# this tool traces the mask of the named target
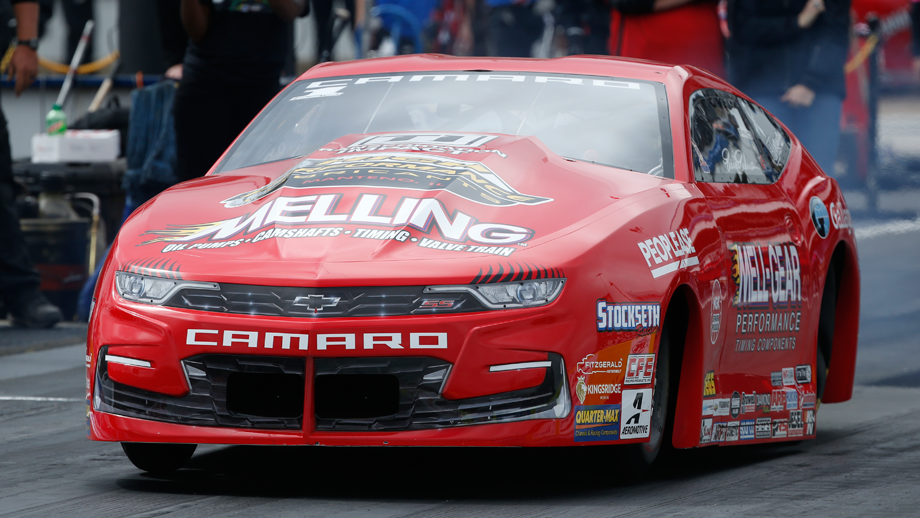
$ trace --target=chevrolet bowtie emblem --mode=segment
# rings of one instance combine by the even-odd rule
[[[296,297],[292,303],[292,306],[304,307],[315,310],[314,312],[322,311],[326,307],[333,307],[337,305],[341,297],[329,297],[318,294],[310,294],[308,295]]]

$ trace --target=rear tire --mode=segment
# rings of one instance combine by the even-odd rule
[[[818,401],[822,398],[825,388],[831,356],[835,323],[837,295],[837,281],[834,264],[830,264],[827,275],[821,301],[816,352],[816,369],[815,376]]]
[[[649,441],[645,443],[631,444],[623,446],[625,459],[630,466],[632,473],[641,475],[647,473],[661,453],[663,448],[667,449],[670,443],[664,439],[671,436],[672,420],[669,414],[670,368],[669,334],[667,324],[662,329],[658,349],[656,353],[657,364],[655,374],[655,381],[653,386],[652,411]]]
[[[166,474],[176,471],[185,465],[192,456],[198,444],[174,444],[152,443],[132,443],[122,442],[122,447],[129,460],[139,469],[154,474]]]

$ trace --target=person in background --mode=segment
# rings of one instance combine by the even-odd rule
[[[613,9],[611,17],[609,50],[612,55],[657,61],[674,64],[686,64],[700,67],[721,77],[725,77],[724,43],[717,10],[718,2],[711,0],[612,0],[611,5]]]
[[[920,80],[920,0],[911,0],[912,41],[913,57],[913,68],[916,80]]]
[[[489,56],[531,58],[533,45],[543,34],[544,24],[541,14],[537,13],[534,4],[539,3],[532,0],[486,0],[485,4],[489,7],[488,16],[489,42],[490,46],[488,50]]]
[[[803,144],[826,174],[833,174],[839,144],[841,108],[845,93],[844,69],[849,46],[850,0],[793,0],[764,2],[756,0],[730,0],[727,19],[731,36],[729,47],[729,82],[750,96],[790,128]]]
[[[188,42],[188,36],[182,24],[181,15],[181,0],[158,0],[156,3],[159,28],[166,69],[164,76],[169,79],[182,80],[182,68],[185,52]]]
[[[279,81],[290,44],[288,26],[295,18],[308,15],[309,7],[305,0],[181,0],[181,18],[190,41],[185,53],[180,85],[175,97],[174,111],[177,146],[177,177],[181,181],[203,176],[239,134],[280,89]]]
[[[39,328],[51,327],[63,319],[59,309],[48,302],[39,290],[41,280],[29,257],[15,208],[11,153],[7,123],[4,115],[0,109],[0,240],[3,244],[0,248],[0,297],[13,325],[24,327]],[[38,60],[36,51],[38,43],[38,25],[39,5],[33,0],[12,0],[18,41],[9,64],[9,78],[15,77],[15,92],[17,96],[35,80],[38,70]],[[6,38],[5,31],[0,31],[0,38]],[[2,0],[9,6],[8,0]]]

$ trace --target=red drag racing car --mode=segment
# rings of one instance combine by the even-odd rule
[[[132,463],[152,472],[179,468],[198,444],[554,446],[620,445],[638,466],[651,464],[665,440],[680,448],[813,439],[819,403],[846,401],[851,395],[856,353],[859,289],[856,245],[845,201],[839,189],[784,127],[726,82],[702,70],[615,58],[576,57],[548,60],[454,58],[428,55],[320,65],[302,76],[269,104],[205,177],[173,187],[138,209],[120,231],[97,284],[87,350],[87,434],[94,440],[122,442]]]

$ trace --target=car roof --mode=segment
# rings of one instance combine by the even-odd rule
[[[436,54],[419,54],[413,55],[323,63],[312,68],[298,78],[309,79],[327,77],[400,72],[449,71],[485,72],[492,71],[553,73],[610,76],[662,82],[671,70],[682,68],[685,76],[691,73],[690,68],[637,59],[608,56],[582,55],[548,59],[461,57]],[[697,76],[701,71],[705,76],[710,74],[695,68],[692,73]]]

